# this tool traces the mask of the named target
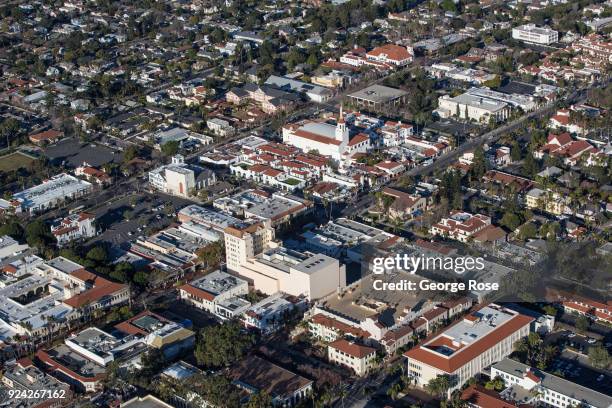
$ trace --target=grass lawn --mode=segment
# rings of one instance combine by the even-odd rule
[[[289,178],[283,181],[285,182],[285,183],[290,185],[293,186],[297,185],[301,182],[298,180],[293,178]]]
[[[0,157],[0,171],[8,172],[22,167],[26,168],[30,166],[34,159],[30,157],[19,152],[16,152]]]

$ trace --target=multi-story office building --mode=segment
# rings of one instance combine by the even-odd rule
[[[376,349],[375,348],[359,344],[343,339],[338,339],[328,345],[328,357],[330,362],[345,366],[353,370],[357,375],[362,376],[367,374],[375,365],[376,353]]]
[[[546,27],[538,27],[534,24],[526,24],[512,29],[512,37],[515,39],[521,40],[525,42],[547,45],[558,41],[558,32]]]
[[[246,295],[248,292],[248,283],[244,280],[218,270],[184,285],[179,288],[180,298],[189,303],[201,309],[206,310],[211,313],[216,313],[216,306],[220,303],[240,295]]]
[[[531,367],[514,360],[506,358],[491,367],[491,378],[499,377],[503,378],[506,388],[500,395],[505,399],[535,406],[541,406],[561,408],[571,407],[602,408],[608,408],[612,406],[612,397],[586,387],[577,384],[571,381]]]
[[[459,388],[469,379],[484,369],[510,355],[513,350],[513,346],[516,341],[528,335],[533,318],[495,304],[490,304],[468,315],[462,320],[451,326],[441,333],[405,353],[409,372],[419,386],[424,386],[431,380],[441,375],[449,375],[451,382],[449,393]]]

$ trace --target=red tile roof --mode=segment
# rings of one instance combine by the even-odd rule
[[[370,333],[359,328],[354,327],[319,313],[312,317],[311,320],[312,323],[316,324],[336,330],[341,332],[350,334],[356,337],[366,338],[370,337]]]
[[[55,130],[51,129],[35,134],[29,136],[29,139],[34,142],[40,142],[45,141],[54,140],[62,136],[63,134],[62,132]]]
[[[356,358],[360,359],[365,357],[371,354],[376,352],[376,349],[366,346],[351,342],[344,339],[339,339],[329,344],[329,347],[336,349]]]
[[[211,302],[215,299],[214,295],[202,289],[196,287],[189,284],[185,284],[178,288],[200,299],[203,299]]]
[[[461,395],[461,399],[469,403],[474,406],[481,408],[515,408],[518,406],[513,403],[505,400],[496,392],[492,390],[488,390],[480,385],[472,385],[464,390]],[[527,407],[526,405],[522,405],[522,407]]]
[[[387,44],[382,46],[374,48],[369,53],[368,51],[367,56],[375,57],[379,57],[385,54],[387,59],[399,62],[407,59],[412,58],[408,48],[393,44]]]
[[[521,328],[530,324],[533,318],[521,314],[517,314],[505,323],[497,327],[492,331],[486,335],[465,347],[461,351],[456,353],[449,357],[445,357],[431,351],[421,345],[407,351],[404,355],[409,358],[419,361],[425,364],[436,368],[447,373],[452,373],[472,360],[476,358],[490,348]]]
[[[326,144],[336,145],[340,146],[341,142],[335,139],[330,138],[323,136],[310,132],[299,129],[294,131],[294,135],[303,138],[315,141],[319,143]]]
[[[107,296],[109,296],[127,288],[128,285],[112,282],[84,269],[80,269],[71,273],[72,276],[84,282],[93,286],[93,287],[82,292],[68,299],[64,300],[64,303],[75,308],[81,307],[85,305],[99,300]]]
[[[369,136],[363,133],[360,133],[355,136],[349,141],[348,146],[353,146],[369,140]]]

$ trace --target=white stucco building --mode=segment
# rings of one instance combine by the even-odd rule
[[[222,302],[238,296],[248,294],[248,283],[244,280],[218,270],[179,287],[179,295],[182,300],[211,313],[216,314],[216,306]]]
[[[376,353],[376,349],[371,347],[359,344],[343,339],[338,339],[328,345],[328,358],[330,362],[344,366],[354,371],[357,375],[362,376],[367,374],[375,365]]]
[[[170,194],[178,196],[187,197],[191,196],[195,191],[210,186],[216,182],[216,177],[214,172],[199,166],[191,165],[184,162],[184,156],[177,155],[172,158],[171,164],[161,166],[149,172],[148,177],[150,186],[154,189]]]
[[[251,282],[256,289],[268,294],[283,292],[295,296],[303,296],[310,300],[320,298],[333,292],[339,288],[346,286],[346,276],[345,265],[341,265],[338,260],[325,255],[306,252],[299,252],[280,247],[273,241],[274,231],[268,222],[260,222],[248,225],[238,225],[227,227],[225,232],[226,261],[228,270],[232,271]]]
[[[305,152],[316,151],[321,155],[328,156],[337,161],[340,161],[349,157],[356,153],[364,153],[368,151],[370,147],[370,140],[367,135],[360,133],[350,138],[350,133],[341,111],[336,125],[330,124],[326,122],[307,121],[284,126],[282,131],[284,143],[294,146]]]
[[[539,44],[548,45],[558,41],[558,32],[546,27],[538,27],[534,24],[526,24],[512,29],[512,37],[515,39],[521,40],[525,42]]]
[[[80,239],[93,237],[97,235],[97,229],[95,223],[95,215],[90,213],[82,212],[80,213],[72,214],[62,219],[55,220],[51,226],[51,232],[60,247],[72,241]]]
[[[444,331],[420,345],[411,349],[404,354],[407,360],[409,374],[416,380],[416,384],[423,387],[438,376],[443,375],[450,375],[451,385],[449,393],[461,387],[465,382],[476,374],[495,363],[500,361],[512,353],[515,342],[529,334],[533,318],[495,304],[490,304],[468,315],[461,321],[451,326]]]

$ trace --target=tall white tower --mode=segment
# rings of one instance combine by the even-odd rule
[[[348,143],[349,139],[349,133],[344,119],[343,112],[343,107],[341,104],[339,116],[335,132],[335,139],[339,141],[344,143]]]

